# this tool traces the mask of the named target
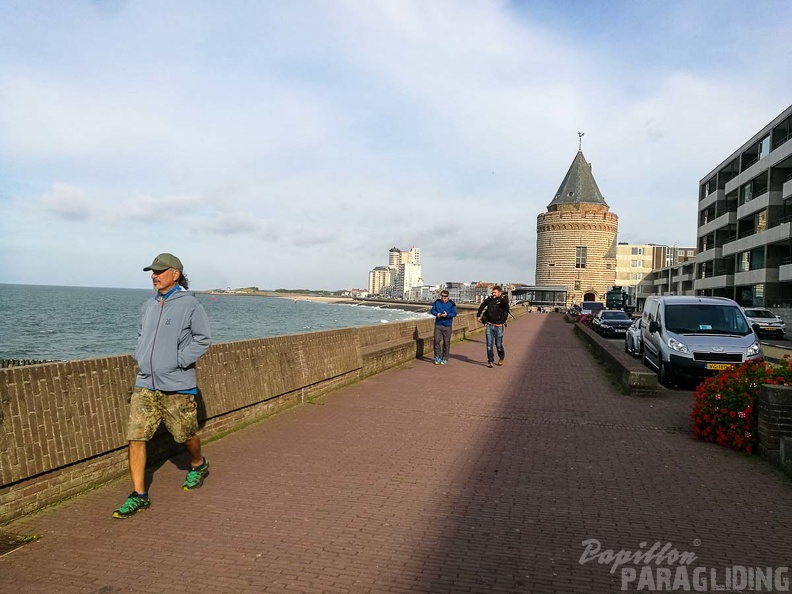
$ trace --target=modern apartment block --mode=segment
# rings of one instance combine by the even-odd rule
[[[697,295],[714,295],[732,298],[742,305],[788,308],[792,307],[792,106],[790,106],[700,180],[698,201],[697,266],[694,288]]]

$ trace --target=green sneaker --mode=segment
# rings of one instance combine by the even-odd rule
[[[132,492],[129,496],[124,504],[113,512],[113,517],[119,519],[125,519],[135,515],[138,511],[143,511],[149,508],[151,504],[149,497],[140,497],[136,492]]]
[[[183,485],[183,490],[188,491],[194,490],[200,488],[209,473],[209,461],[205,457],[203,464],[197,468],[193,467],[188,472]]]

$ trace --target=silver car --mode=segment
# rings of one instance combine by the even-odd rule
[[[757,324],[758,328],[757,333],[760,336],[765,335],[783,339],[785,334],[785,324],[783,320],[769,310],[764,308],[750,307],[752,308],[743,308],[744,313],[752,327]]]
[[[625,337],[625,342],[624,351],[635,357],[640,357],[643,350],[643,345],[641,335],[641,319],[637,318],[628,328]]]

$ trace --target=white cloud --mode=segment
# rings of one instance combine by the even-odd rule
[[[697,181],[787,105],[791,74],[774,56],[783,56],[791,16],[767,6],[740,13],[740,4],[663,3],[663,11],[647,5],[574,10],[560,3],[352,1],[329,3],[213,4],[136,2],[73,3],[55,12],[20,4],[0,23],[0,170],[0,255],[15,265],[0,267],[0,282],[30,282],[25,259],[46,263],[59,285],[85,282],[78,268],[82,246],[114,263],[114,277],[101,282],[136,287],[140,262],[161,251],[173,251],[190,264],[193,286],[363,286],[369,269],[385,263],[389,247],[421,247],[426,281],[487,279],[532,282],[536,216],[546,208],[576,153],[578,131],[584,130],[583,149],[606,200],[620,218],[620,240],[694,245]],[[745,42],[759,38],[762,59],[745,51]],[[716,9],[718,21],[708,28],[702,20]],[[76,234],[94,241],[72,241]]]

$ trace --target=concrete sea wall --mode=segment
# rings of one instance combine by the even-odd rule
[[[137,369],[130,355],[103,358],[0,369],[0,525],[78,493],[117,478],[128,473],[125,434],[129,400]],[[285,408],[432,352],[434,319],[428,318],[422,320],[215,344],[198,363],[200,437],[205,440],[242,427]],[[149,444],[149,457],[154,460],[182,451],[162,429]],[[474,311],[461,309],[452,329],[455,340],[481,328]],[[524,308],[515,308],[515,316],[524,313]]]

